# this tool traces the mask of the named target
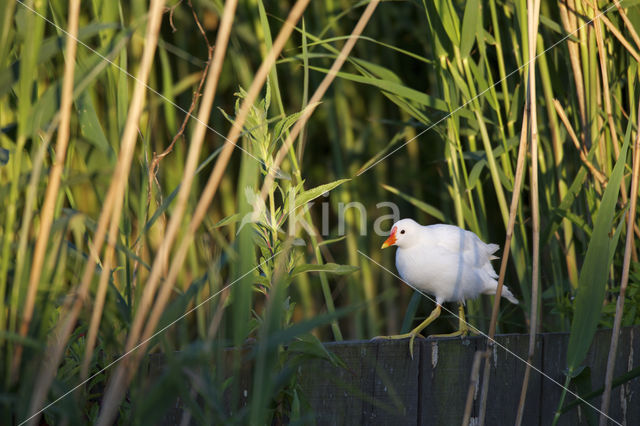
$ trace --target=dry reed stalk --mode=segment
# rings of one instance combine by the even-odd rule
[[[600,62],[602,85],[605,111],[607,118],[614,152],[617,160],[620,153],[620,149],[614,119],[612,112],[611,100],[606,61],[607,58],[603,40],[602,29],[600,23],[600,16],[594,22],[596,40]],[[623,203],[626,204],[628,199],[624,177],[621,183],[621,190]],[[595,9],[596,16],[599,16],[599,10]]]
[[[93,349],[99,328],[109,280],[111,276],[115,252],[115,245],[118,238],[118,233],[123,202],[123,196],[115,198],[113,209],[108,232],[107,245],[104,256],[97,290],[90,323],[88,338],[85,345],[85,352],[80,372],[80,377],[82,381],[87,377],[90,363],[93,353]]]
[[[607,26],[607,27],[616,38],[627,50],[633,57],[637,62],[640,62],[640,56],[637,52],[620,32],[611,22],[611,21],[603,15],[598,18]]]
[[[488,392],[490,365],[490,358],[494,340],[500,301],[503,286],[506,274],[506,269],[509,258],[511,243],[513,236],[517,211],[524,174],[527,146],[528,114],[524,113],[523,116],[515,176],[513,190],[513,194],[510,206],[509,217],[507,225],[505,241],[500,267],[499,278],[493,305],[485,355],[483,374],[479,421],[480,425],[484,424],[484,420],[486,413],[486,404]],[[525,105],[525,112],[528,107],[528,96]]]
[[[627,220],[627,231],[624,256],[623,261],[623,269],[621,279],[620,292],[618,296],[610,347],[607,363],[605,379],[605,384],[601,407],[600,426],[605,426],[609,423],[606,414],[608,413],[610,402],[615,361],[625,300],[625,296],[629,278],[630,264],[633,238],[634,234],[632,230],[635,220],[638,195],[638,177],[640,169],[640,131],[637,131],[634,148],[631,190],[631,203]],[[638,116],[636,124],[640,123],[640,106],[639,104]]]
[[[98,255],[103,243],[115,200],[118,195],[122,198],[129,171],[137,136],[137,125],[143,109],[146,91],[146,85],[153,61],[160,28],[164,2],[163,0],[152,0],[150,7],[145,46],[143,52],[125,128],[122,138],[121,149],[111,182],[98,223],[98,228],[94,237],[93,251]],[[68,340],[74,328],[77,318],[87,296],[97,259],[90,255],[85,268],[81,283],[75,297],[71,297],[64,306],[60,321],[51,337],[34,391],[31,401],[30,410],[35,413],[29,420],[29,424],[35,424],[42,410],[41,406],[45,399],[58,367]]]
[[[532,230],[532,274],[531,283],[532,287],[530,319],[529,342],[527,361],[516,418],[516,425],[521,425],[523,418],[527,392],[535,348],[536,335],[538,323],[539,277],[540,239],[540,219],[538,169],[538,139],[535,64],[535,59],[529,66],[530,131],[531,143],[530,196],[531,200]],[[528,15],[528,30],[530,39],[529,56],[535,58],[536,48],[536,35],[538,31],[540,6],[540,0],[529,0]]]
[[[277,154],[273,164],[268,173],[263,184],[261,192],[261,199],[265,200],[271,189],[274,182],[276,173],[294,141],[305,125],[340,70],[367,24],[380,1],[378,0],[372,0],[367,6],[342,49],[336,59],[309,101],[307,106],[287,137]]]
[[[295,24],[306,6],[307,0],[299,0],[297,10],[292,10],[287,20],[287,24],[283,28],[273,44],[273,48],[262,64],[247,95],[225,144],[225,148],[233,147],[238,138],[247,115],[266,79],[268,73],[291,33]],[[178,251],[183,255],[177,255],[172,263],[168,278],[163,284],[146,326],[143,340],[149,337],[155,328],[165,306],[179,270],[177,259],[182,258],[183,261],[188,247],[184,238]],[[191,239],[204,216],[206,209],[203,200],[210,202],[214,195],[228,159],[221,161],[220,157],[204,191],[208,193],[210,198],[203,197],[197,207],[192,221],[189,226],[190,231],[188,238]],[[230,154],[232,150],[226,150]],[[232,145],[230,141],[235,141]]]
[[[588,160],[585,150],[580,145],[580,143],[566,115],[562,106],[557,99],[554,99],[554,106],[570,137],[574,145],[578,151],[581,159],[584,164],[598,182],[605,188],[608,179]]]
[[[219,185],[234,148],[241,134],[243,124],[263,85],[269,72],[309,2],[309,0],[298,0],[291,10],[271,50],[263,61],[245,98],[229,133],[226,141],[204,189],[188,227],[174,255],[169,271],[169,275],[164,281],[146,325],[144,336],[138,344],[139,332],[147,315],[139,308],[134,323],[136,330],[132,329],[127,340],[126,353],[136,348],[137,353],[143,353],[150,336],[153,332],[168,300],[171,291],[179,273],[196,231],[203,219]],[[109,425],[113,421],[117,407],[124,396],[122,389],[127,386],[140,359],[139,355],[135,354],[131,357],[125,359],[118,366],[114,375],[111,379],[102,403],[103,409],[98,420],[98,425]],[[159,281],[161,269],[158,270],[156,280]],[[146,285],[152,285],[150,277]],[[176,223],[176,232],[180,224]],[[163,243],[161,247],[169,247]]]
[[[465,410],[463,416],[462,426],[468,426],[470,422],[471,414],[473,406],[474,395],[476,391],[478,385],[480,366],[483,355],[484,357],[484,352],[478,349],[475,353],[471,371],[470,380],[468,388],[467,397],[465,405]]]
[[[182,241],[172,262],[169,274],[158,294],[155,304],[147,322],[142,339],[143,342],[148,339],[155,329],[169,297],[190,243],[197,228],[204,217],[207,208],[214,196],[233,149],[242,131],[242,127],[249,111],[260,91],[271,68],[306,7],[308,0],[299,0],[291,11],[284,26],[273,44],[272,49],[262,63],[242,105],[218,160],[204,190],[186,234]],[[224,157],[225,152],[229,153]]]
[[[40,181],[44,160],[52,139],[54,130],[57,126],[59,121],[59,115],[55,116],[49,129],[44,135],[41,135],[41,143],[33,160],[33,164],[32,169],[27,187],[23,212],[22,221],[22,226],[20,231],[18,247],[16,258],[16,275],[14,279],[14,283],[21,283],[24,269],[24,261],[25,261],[30,234],[30,225],[34,215],[37,195],[38,184]],[[11,379],[12,383],[16,381],[19,368],[13,370],[14,375]]]
[[[207,43],[209,60],[206,66],[201,80],[195,93],[189,110],[178,132],[167,149],[159,155],[155,155],[149,172],[149,190],[147,204],[149,204],[151,193],[151,186],[161,160],[168,155],[179,137],[183,132],[194,108],[205,79],[207,83],[199,112],[192,142],[189,146],[188,156],[181,181],[181,186],[177,199],[176,208],[159,250],[163,254],[158,256],[154,262],[153,267],[161,269],[160,274],[166,267],[168,254],[182,219],[197,166],[199,157],[217,86],[218,81],[222,68],[237,2],[236,0],[231,0],[226,3],[216,43],[215,55],[213,59],[213,67],[211,57],[212,49],[205,35],[193,10],[195,20]],[[113,247],[110,243],[107,251],[97,293],[85,347],[85,352],[81,370],[81,379],[87,377],[102,313],[108,285],[108,281],[113,255]],[[113,221],[109,241],[115,242],[117,227],[113,228]],[[148,292],[146,286],[143,294],[147,294],[147,304],[153,295],[153,289]],[[204,129],[198,133],[199,127]]]
[[[594,21],[596,39],[599,55],[601,71],[602,85],[605,110],[610,131],[611,138],[616,162],[620,154],[620,149],[611,104],[611,99],[606,62],[607,57],[602,34],[602,29],[599,22],[600,18],[600,11],[596,8],[594,12],[598,18]],[[628,201],[627,189],[624,174],[622,177],[620,190],[623,205],[626,205]],[[635,249],[635,241],[632,241],[631,255],[635,263],[639,260]],[[622,9],[618,9],[623,13]],[[595,4],[591,7],[596,7]]]
[[[181,225],[198,164],[198,160],[207,130],[206,124],[209,120],[224,60],[237,5],[237,0],[231,0],[226,3],[216,41],[216,48],[214,54],[212,66],[209,72],[196,124],[191,141],[176,203],[164,237],[159,248],[141,297],[138,307],[137,313],[131,328],[130,335],[138,338],[147,314],[149,310],[160,279],[167,266],[164,262],[167,258]]]
[[[207,339],[212,340],[216,335],[220,325],[224,311],[226,308],[226,303],[230,294],[230,289],[224,289],[221,294],[217,309],[216,310],[207,331]]]
[[[43,204],[40,224],[33,257],[27,292],[19,333],[20,337],[26,337],[31,323],[37,292],[41,276],[55,209],[69,138],[69,132],[73,99],[74,80],[80,1],[74,0],[70,2],[69,11],[66,46],[66,53],[60,110],[60,123],[58,127],[55,158],[52,166]],[[16,375],[20,369],[23,346],[18,344],[15,351],[15,356],[12,370]]]
[[[636,45],[636,46],[640,48],[640,38],[637,33],[633,25],[630,21],[626,13],[621,5],[622,1],[615,1],[615,5],[623,21],[625,26],[631,35]]]
[[[567,39],[567,45],[572,72],[576,87],[576,92],[579,108],[580,120],[582,128],[586,128],[587,124],[584,88],[584,83],[581,66],[579,48],[578,43],[570,39]],[[578,28],[575,13],[568,14],[568,9],[575,10],[566,4],[567,0],[562,0],[558,3],[561,20],[568,34],[575,34]]]

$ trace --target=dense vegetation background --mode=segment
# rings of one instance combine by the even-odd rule
[[[380,202],[396,203],[401,215],[424,223],[455,223],[501,245],[512,235],[504,280],[522,302],[500,308],[497,332],[571,331],[567,381],[577,373],[596,326],[612,327],[617,313],[623,326],[640,323],[640,277],[636,247],[640,230],[635,219],[637,130],[640,9],[637,2],[470,0],[356,2],[331,0],[309,2],[244,0],[237,3],[214,0],[172,1],[7,1],[0,3],[0,251],[0,416],[18,423],[45,407],[45,421],[79,423],[111,420],[150,423],[164,413],[159,407],[179,394],[196,421],[268,423],[274,421],[312,420],[296,382],[295,369],[310,356],[341,362],[322,348],[320,341],[360,339],[407,330],[433,308],[433,302],[411,290],[378,264],[395,272],[393,250],[379,251],[383,239],[374,225],[390,229],[392,208]],[[365,26],[344,64],[318,103],[313,96],[359,21]],[[163,352],[175,367],[149,384],[134,374],[149,352]],[[468,320],[485,333],[490,329],[492,297],[467,302]],[[240,391],[236,373],[250,362],[254,369],[248,404],[232,410]],[[447,332],[458,323],[453,315],[444,315],[429,332]],[[282,30],[284,44],[272,63],[267,60]],[[77,34],[78,44],[68,43],[68,33]],[[528,65],[536,54],[534,74]]]

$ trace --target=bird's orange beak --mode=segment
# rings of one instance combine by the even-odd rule
[[[397,229],[398,228],[394,227],[391,232],[389,236],[385,241],[381,247],[381,249],[383,249],[395,244],[397,240],[396,239],[396,233]]]

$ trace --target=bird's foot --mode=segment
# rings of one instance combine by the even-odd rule
[[[461,336],[463,337],[467,335],[468,335],[468,331],[459,330],[451,333],[441,334],[433,334],[428,336],[428,338],[435,338],[454,337]]]
[[[397,335],[385,336],[378,336],[373,338],[372,340],[385,339],[392,340],[396,340],[410,338],[409,346],[409,350],[411,358],[413,359],[413,344],[416,337],[421,337],[419,338],[426,339],[422,334],[413,332],[406,333]]]
[[[477,335],[478,333],[471,329],[467,327],[465,327],[454,332],[445,334],[433,334],[428,336],[428,338],[451,337],[456,337],[458,336],[465,337],[471,334]]]

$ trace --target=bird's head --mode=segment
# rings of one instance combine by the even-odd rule
[[[421,227],[418,223],[411,219],[401,219],[393,225],[389,236],[382,245],[381,249],[394,245],[402,248],[411,246],[418,241]]]

